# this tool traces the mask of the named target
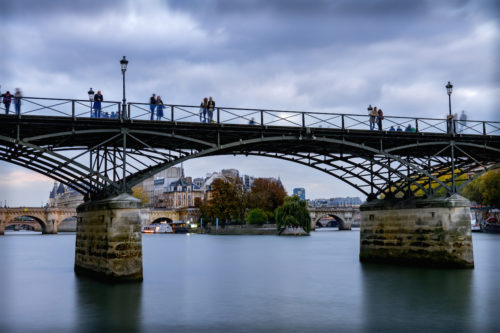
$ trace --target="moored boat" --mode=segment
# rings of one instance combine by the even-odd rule
[[[162,223],[158,224],[152,224],[147,226],[143,226],[142,228],[142,232],[145,233],[172,233],[174,232],[172,228],[169,224],[165,223]]]
[[[484,232],[491,233],[500,233],[500,223],[498,223],[498,221],[495,217],[491,217],[487,219],[486,220],[481,226],[481,230]]]

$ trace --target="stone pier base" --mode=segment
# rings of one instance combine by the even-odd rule
[[[352,221],[341,221],[338,223],[338,227],[339,231],[344,230],[352,230]]]
[[[116,282],[143,281],[142,256],[142,242],[140,213],[141,201],[127,194],[122,194],[118,196],[98,201],[87,202],[77,207],[77,224],[75,262],[74,270],[78,274],[86,275],[101,280]]]
[[[374,200],[361,205],[360,258],[361,262],[370,262],[446,268],[474,268],[472,238],[470,222],[470,201],[456,194],[448,198],[401,200]]]

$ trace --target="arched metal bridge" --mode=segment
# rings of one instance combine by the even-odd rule
[[[200,157],[232,154],[271,157],[301,164],[322,171],[351,185],[370,198],[382,195],[424,195],[431,198],[440,187],[447,193],[454,193],[471,180],[470,174],[479,174],[497,166],[500,161],[500,122],[478,121],[448,122],[444,119],[396,117],[385,116],[382,130],[369,130],[368,115],[343,114],[259,109],[215,108],[211,122],[204,122],[198,106],[166,105],[160,120],[151,121],[150,104],[129,103],[124,111],[119,102],[104,102],[102,112],[110,118],[93,118],[89,101],[81,100],[37,98],[23,98],[20,114],[0,114],[0,159],[36,171],[70,186],[91,200],[127,191],[133,186],[160,171],[186,160]],[[414,131],[404,131],[408,127]]]

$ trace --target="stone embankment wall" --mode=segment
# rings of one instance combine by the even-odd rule
[[[470,222],[470,201],[458,195],[454,195],[448,198],[408,200],[404,201],[375,200],[361,205],[360,260],[364,262],[373,262],[449,268],[474,268],[472,237]]]
[[[210,234],[233,235],[277,235],[276,224],[264,224],[262,225],[227,225],[223,227],[220,224],[217,230],[215,225],[210,225],[201,229],[201,233]]]
[[[115,197],[93,202],[85,203],[77,207],[77,227],[75,257],[75,273],[88,275],[98,279],[110,281],[141,281],[143,277],[141,220],[140,213],[141,201],[127,194],[123,194]]]

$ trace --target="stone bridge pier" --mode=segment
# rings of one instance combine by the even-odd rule
[[[360,258],[361,262],[371,262],[433,267],[454,268],[474,268],[472,237],[470,223],[470,201],[460,196],[455,194],[447,198],[400,200],[374,200],[361,205]]]
[[[76,274],[86,275],[100,280],[116,282],[143,281],[142,252],[141,215],[141,201],[128,194],[121,194],[117,196],[97,201],[86,202],[77,207],[77,226],[74,270]]]

